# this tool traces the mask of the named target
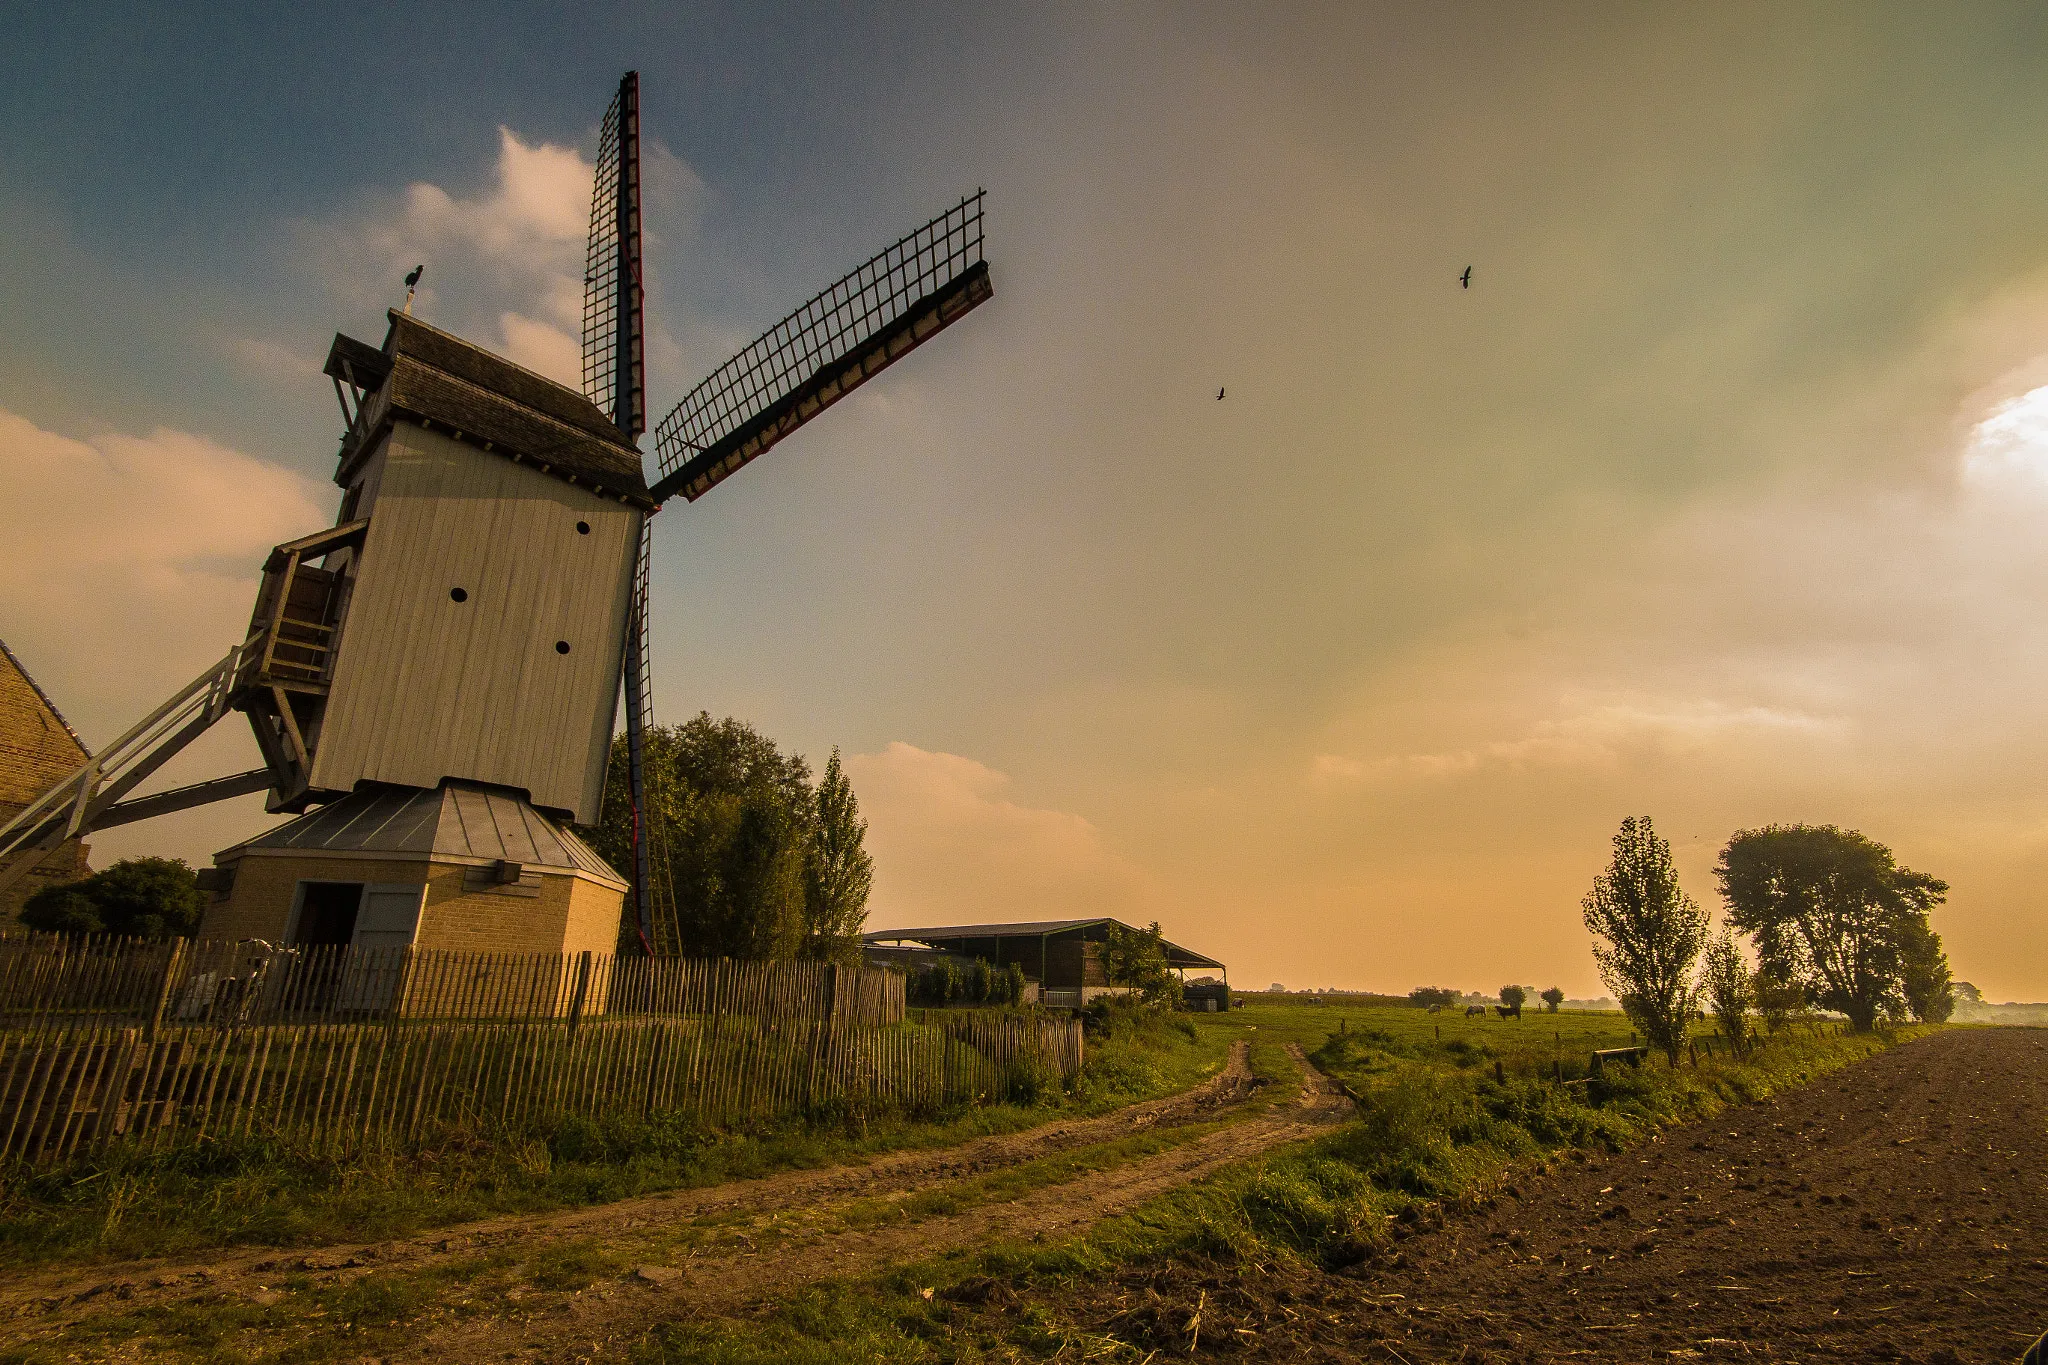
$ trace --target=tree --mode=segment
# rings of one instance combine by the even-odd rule
[[[798,755],[783,755],[773,742],[736,718],[717,721],[702,713],[680,726],[651,728],[644,737],[649,817],[665,831],[664,866],[655,871],[674,892],[676,923],[657,927],[657,946],[695,956],[786,959],[799,955],[809,938],[809,857],[817,806],[807,763]],[[624,736],[615,741],[600,826],[591,832],[592,845],[618,869],[632,869],[632,814]]]
[[[1725,928],[1706,945],[1700,989],[1738,1055],[1746,1051],[1750,1033],[1749,1015],[1756,1002],[1755,977],[1731,930]]]
[[[1946,898],[1947,883],[1899,866],[1888,848],[1858,833],[1833,826],[1790,825],[1737,832],[1723,851],[1715,870],[1731,923],[1753,937],[1763,973],[1776,981],[1798,987],[1808,1001],[1847,1016],[1855,1030],[1868,1031],[1880,1015],[1901,1016],[1910,1008],[1905,994],[1906,954],[1927,929],[1927,913]]]
[[[1445,1008],[1456,1005],[1461,999],[1461,993],[1453,988],[1418,987],[1408,993],[1408,997],[1413,1004],[1420,1008]]]
[[[1953,1016],[1959,995],[1953,982],[1949,962],[1940,937],[1922,917],[1910,921],[1906,928],[1902,953],[1902,991],[1906,1005],[1915,1019],[1923,1023],[1945,1023]]]
[[[815,794],[815,810],[806,866],[806,954],[832,960],[857,961],[873,873],[872,857],[862,848],[866,827],[850,783],[842,771],[839,749],[834,748]]]
[[[1521,1011],[1528,995],[1526,988],[1519,985],[1505,985],[1499,991],[1500,1001],[1516,1018],[1520,1017]]]
[[[1548,1012],[1557,1013],[1566,997],[1561,988],[1554,986],[1543,991],[1540,997],[1544,1003]]]
[[[1753,983],[1757,1009],[1768,1032],[1774,1035],[1785,1027],[1795,1015],[1803,1013],[1808,1008],[1805,987],[1776,974],[1767,963],[1754,974]]]
[[[1160,1004],[1178,1003],[1182,985],[1168,965],[1160,925],[1156,920],[1145,930],[1131,929],[1111,920],[1107,926],[1106,938],[1100,949],[1100,957],[1105,977],[1111,984],[1131,988],[1145,1003]]]
[[[1592,889],[1582,902],[1584,922],[1597,939],[1593,952],[1603,980],[1652,1046],[1660,1048],[1675,1067],[1695,1005],[1694,968],[1707,934],[1707,915],[1680,888],[1668,843],[1656,835],[1649,817],[1625,818],[1613,842],[1613,854],[1607,871],[1596,878]]]
[[[183,860],[152,857],[126,859],[81,881],[44,888],[28,899],[19,917],[24,926],[46,932],[73,934],[101,933],[155,939],[190,936],[196,930],[205,904],[193,871]]]

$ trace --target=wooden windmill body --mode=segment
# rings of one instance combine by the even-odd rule
[[[337,334],[327,361],[349,419],[334,477],[343,490],[338,525],[322,539],[272,555],[251,635],[275,641],[267,660],[251,660],[252,682],[269,681],[270,704],[255,718],[279,765],[302,777],[278,808],[317,811],[216,856],[204,936],[288,942],[552,952],[612,950],[627,884],[566,827],[597,822],[611,740],[642,521],[652,507],[633,445],[585,396],[396,311],[381,349]]]

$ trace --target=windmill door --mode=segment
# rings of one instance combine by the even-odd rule
[[[349,969],[340,989],[337,1004],[340,1009],[380,1012],[393,1008],[399,1001],[426,887],[419,884],[371,884],[364,887],[353,935]]]

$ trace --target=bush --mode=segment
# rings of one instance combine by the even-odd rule
[[[906,1000],[913,1005],[928,1007],[967,1005],[998,1007],[1015,1005],[1023,999],[1027,983],[1022,967],[1014,962],[1001,967],[977,959],[964,968],[950,957],[909,969],[906,980]]]
[[[146,857],[123,860],[81,881],[42,889],[29,899],[19,916],[23,926],[46,932],[70,934],[104,933],[157,940],[189,936],[196,931],[205,902],[193,871],[183,860]]]

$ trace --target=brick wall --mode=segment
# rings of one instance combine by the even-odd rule
[[[296,886],[300,880],[346,882],[416,884],[425,880],[429,865],[422,861],[394,861],[346,858],[245,856],[238,861],[232,892],[225,898],[214,898],[203,912],[198,938],[228,941],[256,938],[279,944],[285,940]]]
[[[31,680],[14,655],[0,642],[0,824],[4,824],[50,786],[81,765],[88,755],[56,710]],[[78,880],[89,874],[87,845],[73,839],[51,851],[25,879],[0,894],[0,923],[13,921],[28,898],[47,885]]]
[[[464,890],[465,866],[424,861],[251,854],[239,860],[231,893],[208,904],[198,937],[231,940],[256,938],[283,942],[297,883],[301,880],[426,885],[426,896],[415,941],[417,947],[455,951],[550,954],[615,951],[623,904],[623,893],[570,875],[541,873],[537,895],[521,895],[512,890]]]

